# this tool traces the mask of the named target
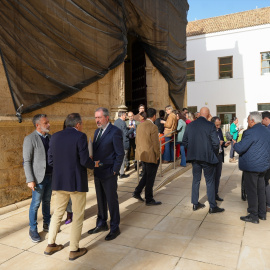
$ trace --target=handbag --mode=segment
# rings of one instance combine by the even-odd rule
[[[233,137],[228,130],[225,134],[226,139],[227,141],[231,141],[233,138]]]

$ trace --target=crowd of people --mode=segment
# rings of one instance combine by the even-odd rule
[[[270,112],[252,112],[248,117],[248,128],[243,134],[241,141],[237,142],[239,132],[238,119],[234,117],[230,130],[231,140],[225,141],[221,128],[221,120],[218,116],[212,117],[208,108],[204,107],[198,112],[194,114],[184,107],[182,111],[174,110],[172,106],[166,106],[165,111],[160,110],[158,119],[155,108],[147,108],[141,103],[135,116],[132,112],[119,111],[117,120],[111,125],[108,109],[101,107],[95,110],[95,119],[97,127],[93,140],[88,142],[86,134],[82,132],[83,128],[83,122],[81,116],[77,113],[70,113],[65,120],[64,129],[51,135],[49,119],[46,114],[38,114],[33,117],[34,132],[25,137],[23,147],[24,168],[28,187],[32,190],[32,199],[29,211],[29,236],[33,242],[41,242],[37,227],[37,212],[42,201],[43,231],[49,232],[48,243],[44,253],[49,256],[65,247],[54,243],[65,211],[67,211],[66,224],[71,223],[69,260],[75,260],[87,252],[87,248],[79,248],[88,188],[87,168],[94,169],[94,179],[98,209],[96,226],[88,231],[88,234],[95,234],[104,231],[110,231],[105,238],[106,242],[112,240],[120,235],[120,215],[117,191],[117,179],[130,177],[126,173],[130,168],[133,155],[135,169],[139,170],[140,162],[142,165],[141,178],[132,196],[148,206],[155,206],[163,203],[153,198],[153,188],[159,164],[172,162],[181,157],[180,166],[185,167],[187,162],[191,163],[193,176],[191,201],[193,212],[202,208],[206,205],[198,201],[202,170],[205,177],[210,214],[224,212],[224,209],[217,206],[217,201],[224,201],[219,195],[219,186],[224,158],[224,149],[231,144],[230,162],[237,162],[234,156],[234,152],[239,153],[239,169],[243,171],[243,189],[247,196],[249,215],[240,217],[243,221],[255,223],[266,219],[266,212],[270,212]],[[50,207],[52,190],[55,190],[55,209],[52,218],[50,212]],[[108,226],[108,209],[110,214],[110,226]],[[144,200],[141,195],[144,188],[145,193]]]

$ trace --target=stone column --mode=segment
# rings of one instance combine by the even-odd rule
[[[112,70],[112,74],[111,85],[112,85],[110,93],[111,97],[111,120],[116,120],[118,117],[117,112],[120,111],[127,111],[127,107],[125,105],[125,76],[124,61],[123,63],[119,65],[119,66]]]

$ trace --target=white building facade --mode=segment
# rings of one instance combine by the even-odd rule
[[[199,111],[201,107],[205,106],[209,107],[212,116],[219,115],[225,125],[234,116],[238,117],[240,126],[247,127],[247,117],[250,111],[261,111],[270,110],[270,22],[266,24],[256,25],[223,31],[209,33],[209,28],[203,31],[201,35],[199,30],[196,34],[187,34],[187,57],[188,67],[194,65],[194,68],[189,69],[187,87],[187,102],[188,106],[191,111]],[[224,23],[229,20],[231,15],[224,16],[213,18],[213,22],[218,19],[222,19]],[[200,21],[190,22],[195,24],[199,27]],[[248,12],[237,13],[246,16]]]

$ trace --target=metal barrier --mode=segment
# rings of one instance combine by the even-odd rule
[[[159,164],[160,168],[160,177],[162,177],[162,153],[161,149],[162,151],[162,146],[166,144],[171,142],[173,140],[174,144],[174,148],[173,146],[174,152],[174,169],[176,169],[175,165],[176,157],[175,150],[176,152],[175,145],[175,140],[176,134],[176,130],[175,130],[171,132],[165,135],[164,135],[158,139],[166,138],[164,137],[166,137],[171,134],[173,134],[173,139],[170,139],[170,140],[162,144],[160,139],[160,141],[159,140],[160,144],[160,166]]]

